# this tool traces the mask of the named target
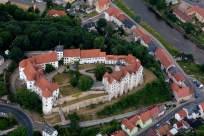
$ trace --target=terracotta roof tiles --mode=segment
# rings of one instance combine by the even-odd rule
[[[150,111],[148,110],[146,111],[139,115],[139,116],[141,119],[144,125],[146,122],[147,121],[150,119],[151,119]]]
[[[184,20],[186,21],[184,22],[193,22],[194,20],[187,15],[185,14],[177,8],[173,9],[173,11],[174,15],[175,14]]]
[[[125,128],[130,130],[130,132],[134,129],[134,125],[126,118],[124,118],[121,123],[122,124],[126,127]]]
[[[25,68],[27,60],[22,60],[19,64],[19,65],[21,68]]]
[[[156,130],[159,134],[163,136],[164,135],[168,134],[169,132],[169,128],[167,124],[166,124],[162,126]]]
[[[177,127],[178,129],[179,127],[179,129],[183,126],[181,122],[180,121],[176,123]]]
[[[113,16],[118,17],[119,14],[122,14],[122,10],[118,8],[113,8],[109,7],[106,11],[106,12],[109,16]]]
[[[136,62],[134,61],[138,60],[133,56],[130,54],[129,53],[125,60],[128,64],[132,64]]]
[[[108,4],[109,2],[109,0],[98,0],[98,4],[100,8],[101,7]]]
[[[54,62],[58,61],[57,54],[56,52],[51,52],[46,54],[35,56],[34,55],[35,61],[36,64],[41,64],[50,62]]]
[[[186,97],[187,96],[192,95],[193,92],[189,90],[191,89],[189,87],[185,87],[181,88],[175,83],[173,82],[171,85],[172,90],[176,92],[178,96],[178,98]]]
[[[147,136],[159,136],[155,133],[157,132],[155,132],[151,129],[149,129],[147,133]]]
[[[182,82],[186,79],[184,77],[181,73],[176,73],[174,76],[174,77],[178,83],[179,82],[181,81]]]
[[[153,118],[157,116],[159,114],[159,110],[158,106],[155,106],[149,109],[151,117]]]
[[[46,98],[48,98],[52,96],[52,92],[46,88],[42,93],[42,96]]]
[[[137,123],[140,119],[138,115],[134,115],[133,117],[128,120],[134,125],[137,125]]]
[[[153,40],[152,36],[151,36],[147,34],[140,28],[136,28],[134,31],[136,37],[140,37],[144,42],[146,44],[147,44],[152,40]]]
[[[52,16],[56,15],[61,16],[67,15],[65,11],[60,10],[56,10],[52,9],[49,11],[49,15]]]
[[[25,76],[26,74],[26,78],[28,81],[32,81],[35,80],[37,74],[36,70],[33,66],[30,61],[26,60],[26,65],[24,71]]]
[[[126,136],[126,135],[122,130],[119,130],[114,132],[109,136]]]
[[[100,57],[100,49],[92,49],[88,50],[81,50],[81,56],[79,57],[84,58],[91,58]]]
[[[128,18],[123,14],[119,14],[117,17],[117,19],[121,21],[122,22],[126,19]]]
[[[192,12],[194,12],[198,9],[201,8],[197,5],[195,6],[194,6],[186,10],[185,12],[188,14]]]
[[[63,56],[66,57],[80,57],[80,49],[68,49],[63,51]]]
[[[178,112],[176,113],[179,114],[180,118],[184,118],[186,115],[187,117],[187,115],[186,111],[182,109],[183,110],[181,110]]]
[[[204,9],[200,8],[196,10],[197,14],[198,14],[203,17],[204,17]]]

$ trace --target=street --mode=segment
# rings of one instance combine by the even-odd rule
[[[0,66],[0,73],[1,75],[4,71],[4,69],[7,69],[10,64],[11,64],[12,60],[8,59],[3,63],[4,64]]]

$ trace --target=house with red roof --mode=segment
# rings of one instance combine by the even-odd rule
[[[186,110],[183,109],[181,110],[175,114],[175,119],[178,121],[180,121],[184,119],[185,116],[186,118],[187,114]]]
[[[126,118],[124,118],[121,123],[121,127],[122,129],[128,136],[132,136],[136,134],[138,130],[138,127],[136,127]]]
[[[190,127],[190,126],[186,121],[182,120],[180,121],[179,121],[173,125],[174,128],[178,130],[183,128],[184,129],[189,129]]]
[[[168,125],[166,124],[162,126],[157,129],[156,131],[159,135],[160,136],[173,136],[173,135],[170,131],[170,129]]]
[[[148,110],[144,112],[140,114],[139,113],[139,117],[141,120],[139,123],[139,124],[141,128],[145,128],[146,127],[152,123],[152,119],[151,114],[149,110]]]
[[[159,136],[153,129],[149,129],[146,135],[149,136]]]
[[[199,104],[198,104],[200,115],[200,117],[204,117],[204,102],[203,102]]]
[[[115,8],[109,7],[106,11],[105,13],[104,11],[105,17],[105,19],[109,22],[115,22],[118,26],[122,26],[123,25],[122,21],[123,22],[122,20],[126,19],[126,18],[123,14],[121,9],[117,8]]]
[[[65,11],[59,10],[51,9],[48,13],[50,17],[54,17],[65,16],[67,15]]]
[[[147,47],[149,47],[148,44],[152,39],[153,41],[153,37],[147,34],[146,35],[146,31],[145,33],[143,29],[142,31],[142,29],[137,27],[133,32],[133,37],[134,41],[139,41],[141,45],[143,45]]]
[[[175,68],[175,66],[171,59],[170,58],[162,48],[160,48],[156,50],[155,55],[155,59],[159,61],[161,65],[161,69],[165,71],[167,74],[168,69],[172,66],[174,66]]]
[[[184,23],[185,23],[189,22],[194,24],[196,22],[194,20],[187,15],[177,8],[175,8],[174,10],[173,8],[173,13],[178,19]]]
[[[191,104],[184,108],[182,109],[186,111],[187,115],[186,117],[189,119],[196,119],[200,117],[199,108],[199,106],[195,104],[191,103],[193,104]]]
[[[155,107],[151,107],[150,110],[149,108],[150,114],[152,118],[153,119],[157,118],[160,112],[158,106],[153,106]]]
[[[199,21],[203,23],[204,21],[204,9],[200,8],[197,4],[196,6],[194,6],[186,10],[185,13],[190,16],[191,15],[195,15],[195,16]]]
[[[190,89],[189,87],[185,87],[181,88],[174,82],[170,85],[173,92],[173,94],[174,96],[177,101],[178,102],[190,100],[192,97],[193,93]]]
[[[96,10],[98,13],[101,13],[105,11],[110,7],[109,2],[109,0],[98,0],[95,2]]]
[[[115,131],[109,136],[126,136],[126,134],[121,130],[117,130],[119,131]]]
[[[20,79],[24,80],[26,81],[27,89],[28,89],[36,93],[42,100],[42,109],[44,114],[47,115],[51,114],[52,112],[52,108],[53,104],[57,101],[59,92],[59,87],[57,83],[51,83],[44,78],[44,75],[43,70],[45,70],[46,66],[46,64],[51,64],[53,67],[58,68],[58,62],[57,53],[55,52],[51,52],[46,54],[36,56],[26,59],[22,60],[19,64],[19,71]]]

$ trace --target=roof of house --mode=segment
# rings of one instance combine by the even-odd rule
[[[151,119],[151,115],[149,110],[146,111],[139,115],[139,116],[141,119],[144,125],[146,122],[147,121],[150,119]]]
[[[195,6],[194,6],[185,10],[186,13],[188,14],[192,12],[194,12],[198,9],[201,8],[197,5]]]
[[[200,8],[199,7],[196,11],[200,16],[204,17],[204,9]]]
[[[187,110],[187,114],[190,115],[192,115],[192,113],[199,113],[199,108],[197,104],[192,104],[194,103],[191,104],[184,108]]]
[[[203,112],[204,110],[204,102],[203,102],[199,104],[202,108]]]
[[[184,77],[181,73],[176,73],[174,76],[174,77],[178,83],[179,82],[181,81],[182,82],[186,79]]]
[[[169,128],[167,124],[166,124],[162,126],[156,130],[159,134],[163,136],[164,135],[169,134]]]
[[[160,112],[160,113],[166,110],[166,106],[164,104],[162,105],[161,105],[158,107]]]
[[[140,61],[135,61],[134,63],[123,68],[124,69],[129,73],[131,74],[134,73],[139,70],[139,69],[141,65]],[[122,70],[122,69],[121,68],[121,70]]]
[[[124,55],[106,55],[106,60],[116,60],[121,59],[119,60],[124,60],[128,57]]]
[[[192,94],[194,92],[190,91],[190,88],[189,87],[185,87],[181,88],[177,85],[179,84],[176,84],[174,81],[171,85],[172,90],[176,92],[178,96],[178,98],[180,98],[188,96]]]
[[[99,53],[100,55],[100,49],[91,49],[89,50],[81,50],[81,58],[91,58],[100,57]]]
[[[174,15],[175,14],[184,20],[186,21],[184,22],[193,22],[194,20],[187,15],[182,12],[182,11],[177,8],[176,8],[174,9],[173,10]]]
[[[151,117],[153,118],[157,116],[159,114],[159,110],[158,106],[155,106],[149,109]]]
[[[149,129],[147,133],[147,136],[159,136],[155,133],[157,132],[155,132],[151,129]]]
[[[119,14],[117,17],[117,19],[121,21],[122,22],[126,21],[124,20],[128,18],[123,14]]]
[[[179,120],[177,123],[175,123],[178,129],[179,128],[180,129],[183,125]]]
[[[181,117],[179,118],[184,118],[186,115],[187,117],[187,115],[186,111],[182,109],[183,110],[181,110],[175,114],[177,114]]]
[[[163,66],[165,66],[167,68],[172,65],[174,65],[174,64],[166,53],[162,48],[158,48],[160,49],[156,50],[155,54],[156,54],[155,58],[157,59],[161,59],[160,60]]]
[[[98,0],[98,4],[100,8],[101,7],[108,4],[109,2],[109,0]]]
[[[135,25],[134,22],[127,18],[128,19],[126,19],[122,22],[124,25],[124,27],[129,28],[129,29],[133,27]]]
[[[130,132],[136,127],[126,118],[124,118],[121,123],[122,124],[126,127],[125,128],[130,130]]]
[[[153,40],[152,36],[149,35],[145,33],[142,29],[137,27],[134,31],[136,37],[140,37],[144,42],[146,44],[147,44],[152,40]]]
[[[168,68],[168,72],[172,75],[174,76],[177,72],[178,73],[177,69],[175,68],[177,67],[171,66]]]
[[[190,127],[190,125],[188,124],[189,123],[183,120],[179,121],[181,122],[183,126]]]
[[[118,15],[122,13],[122,10],[119,8],[113,8],[109,7],[106,11],[106,12],[109,16],[113,16],[118,17]]]
[[[51,135],[55,132],[53,131],[58,131],[56,129],[52,127],[45,124],[44,126],[43,124],[43,129],[42,130],[48,134]]]
[[[58,45],[55,47],[55,51],[58,52],[63,52],[63,46],[62,45]]]
[[[117,130],[119,131],[115,131],[109,136],[126,136],[126,134],[121,130]]]
[[[129,53],[127,57],[126,55],[125,61],[129,64],[131,64],[136,63],[134,62],[138,59],[136,58],[130,54]]]
[[[140,119],[138,115],[134,115],[133,117],[128,120],[134,125],[138,124],[137,123]]]
[[[159,46],[158,46],[157,42],[156,42],[153,40],[151,40],[148,44],[148,50],[154,52],[157,50]]]
[[[87,24],[83,25],[86,29],[91,29],[89,28],[95,27],[95,23],[93,22],[88,22]]]
[[[0,59],[4,59],[4,57],[0,55]]]
[[[66,57],[80,57],[80,49],[66,49],[65,51],[64,49],[63,56]]]
[[[42,95],[43,97],[48,98],[52,96],[52,94],[51,90],[50,90],[46,88],[47,89],[43,90]]]
[[[33,0],[8,0],[10,1],[23,4],[30,6],[33,6],[35,4],[31,1]]]
[[[49,15],[52,16],[56,15],[61,16],[67,15],[65,11],[52,9],[49,11]]]
[[[45,63],[58,61],[57,54],[56,52],[51,52],[46,54],[45,54],[32,57],[33,59],[34,57],[35,62],[33,63],[37,64],[41,64]]]
[[[31,81],[35,80],[38,75],[39,75],[36,70],[33,66],[31,62],[28,60],[24,61],[26,62],[25,69],[23,70],[25,75],[26,75],[26,79],[29,81]]]

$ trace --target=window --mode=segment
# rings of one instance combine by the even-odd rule
[[[47,105],[46,104],[46,106],[47,106]]]

